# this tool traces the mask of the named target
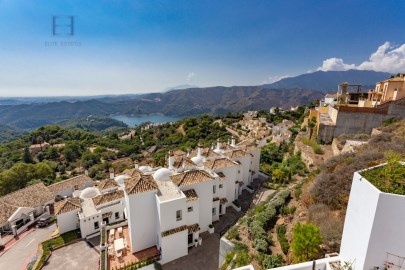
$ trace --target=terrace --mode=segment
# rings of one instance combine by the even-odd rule
[[[108,246],[107,250],[108,256],[108,269],[117,269],[117,270],[129,265],[138,263],[149,259],[152,261],[156,258],[160,258],[160,253],[156,246],[151,247],[141,251],[135,253],[131,253],[131,246],[128,229],[128,226],[124,226],[113,229],[107,231],[107,238]]]
[[[372,184],[378,189],[383,192],[395,194],[400,195],[405,195],[405,164],[398,161],[392,161],[384,165],[375,167],[364,171],[360,172],[361,176],[368,180]]]

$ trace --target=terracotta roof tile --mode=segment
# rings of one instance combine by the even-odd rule
[[[79,209],[81,208],[80,199],[81,198],[68,198],[63,200],[62,200],[55,203],[55,215],[57,215],[73,211],[74,210]]]
[[[158,188],[157,184],[154,181],[152,176],[150,175],[144,175],[139,172],[140,171],[135,171],[131,176],[131,178],[125,180],[124,185],[125,183],[125,189],[128,194],[135,194],[150,191],[157,190]]]
[[[212,180],[213,178],[209,173],[203,170],[192,170],[177,174],[170,177],[171,179],[174,183],[175,184],[180,187],[181,186],[192,185],[190,184],[200,183],[205,181]]]
[[[165,231],[161,233],[161,236],[164,237],[174,234],[181,232],[188,229],[189,228],[185,225],[169,230]]]
[[[195,190],[194,189],[190,189],[188,190],[184,190],[183,192],[187,198],[187,202],[190,201],[198,200],[199,198]]]
[[[2,201],[10,205],[18,207],[28,207],[35,208],[44,205],[48,202],[53,201],[54,197],[47,187],[41,182],[36,184],[35,184],[19,190],[8,194],[2,197],[0,197],[0,201]]]
[[[233,166],[238,165],[234,163],[234,162],[227,158],[221,158],[217,159],[211,160],[205,162],[204,165],[206,167],[212,170],[215,169],[221,169],[227,167],[229,167]]]
[[[181,150],[177,150],[172,153],[176,156],[182,156],[186,154],[187,153]]]
[[[124,193],[122,190],[118,190],[113,192],[102,194],[97,196],[92,199],[95,206],[96,206],[109,202],[113,201],[118,200],[124,197]]]
[[[101,181],[100,182],[98,186],[98,187],[100,191],[108,189],[117,187],[119,186],[115,180],[110,179],[106,179]]]
[[[232,158],[238,158],[242,157],[247,156],[247,153],[244,151],[240,149],[236,150],[233,150],[226,153],[225,154],[227,157]]]
[[[54,195],[55,196],[59,193],[71,188],[75,189],[75,185],[76,186],[80,189],[88,182],[92,182],[92,180],[89,176],[85,175],[78,175],[80,176],[73,177],[69,179],[58,182],[48,186],[48,188]]]
[[[3,224],[7,222],[9,218],[18,208],[18,207],[10,205],[2,201],[0,201],[0,224]]]
[[[196,164],[189,158],[188,157],[176,156],[175,159],[173,166],[176,168],[177,168],[186,167],[184,168],[196,166]]]
[[[212,150],[214,149],[209,148],[203,148],[202,151],[202,156],[207,157],[218,157],[221,156]],[[196,149],[191,152],[190,157],[192,157],[197,156],[198,150],[199,149]]]
[[[197,223],[187,226],[188,232],[188,234],[198,232],[196,231],[200,231],[200,227],[198,223]]]

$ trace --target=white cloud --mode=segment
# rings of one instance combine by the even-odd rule
[[[262,84],[267,84],[279,81],[279,80],[289,77],[291,77],[291,75],[287,74],[288,75],[276,76],[269,76],[266,80],[262,81]]]
[[[186,82],[191,82],[192,80],[196,75],[196,73],[192,72],[188,74],[186,80],[188,81]]]
[[[355,69],[355,65],[353,64],[345,64],[341,58],[337,58],[333,57],[335,58],[330,58],[323,61],[323,65],[316,70],[321,71],[342,71],[351,69]]]
[[[352,64],[348,64],[344,63],[343,59],[339,58],[330,58],[323,61],[323,65],[316,70],[325,71],[339,71],[351,69],[381,71],[393,73],[404,72],[405,70],[405,43],[400,46],[392,46],[387,40],[383,45],[379,46],[377,50],[370,56],[369,60],[365,61],[358,65]]]

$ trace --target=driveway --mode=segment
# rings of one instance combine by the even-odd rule
[[[46,228],[40,228],[36,229],[25,236],[8,249],[4,254],[0,256],[0,269],[10,269],[16,270],[25,269],[25,266],[36,253],[37,252],[38,244],[48,239],[49,239],[57,225],[53,224]]]
[[[51,256],[46,265],[41,269],[48,270],[64,270],[70,269],[91,270],[98,269],[99,253],[96,249],[91,247],[84,241],[80,241],[64,247],[53,251]]]
[[[181,269],[194,270],[214,270],[218,269],[219,259],[219,238],[217,234],[210,234],[205,232],[200,235],[203,238],[202,245],[197,247],[198,248],[193,247],[190,249],[188,255],[163,265],[163,270],[177,270]]]

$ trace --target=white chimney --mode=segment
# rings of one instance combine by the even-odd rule
[[[197,157],[202,157],[203,147],[201,143],[199,143],[198,146],[197,153]]]
[[[84,170],[86,171],[84,172],[87,177],[88,175],[88,170]]]
[[[168,164],[169,162],[169,169],[174,169],[174,154],[172,150],[170,150],[169,153]]]
[[[234,147],[235,147],[235,139],[232,135],[231,142],[231,146]]]
[[[114,171],[110,171],[110,179],[114,179],[115,176]]]
[[[219,150],[221,149],[221,141],[218,137],[217,142],[217,144],[216,149]]]
[[[137,160],[135,160],[135,169],[138,169],[139,168],[139,164]]]

